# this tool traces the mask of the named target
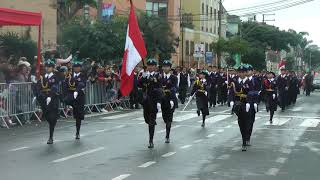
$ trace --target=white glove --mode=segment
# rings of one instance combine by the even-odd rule
[[[157,103],[157,108],[158,112],[161,112],[161,104],[159,103]]]
[[[34,97],[32,101],[32,104],[35,104],[36,103],[36,99],[38,98]]]
[[[144,78],[148,77],[148,72],[143,72],[142,75],[143,79]]]
[[[273,99],[277,98],[276,97],[276,94],[273,94]]]
[[[75,91],[74,94],[74,99],[76,99],[78,95],[78,92]]]
[[[225,81],[225,84],[228,84],[228,81]]]
[[[254,103],[255,112],[258,112],[258,107],[257,103]]]
[[[176,96],[179,100],[179,93],[176,93]]]
[[[170,101],[171,108],[172,110],[174,106],[174,102],[172,101]]]
[[[49,105],[51,101],[51,97],[47,97],[46,102],[47,105]]]
[[[248,103],[246,103],[246,112],[249,112],[250,108],[250,104]]]
[[[206,90],[204,93],[207,97],[208,93]]]
[[[234,101],[231,101],[230,103],[230,107],[233,108],[234,105]]]

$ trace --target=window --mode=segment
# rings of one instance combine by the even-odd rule
[[[190,51],[189,42],[187,39],[186,44],[186,49],[185,52],[186,50],[185,54],[187,55],[190,55]]]
[[[205,43],[205,52],[208,52],[209,51],[209,47],[208,43]]]
[[[210,6],[206,5],[206,14],[208,17],[209,13],[209,7]]]
[[[206,32],[208,32],[208,28],[206,28]]]
[[[213,11],[213,9],[214,8],[210,7],[210,16],[212,19],[213,15],[213,13],[212,15]]]
[[[193,54],[194,52],[194,42],[192,40],[190,43],[190,54]]]
[[[218,19],[217,18],[217,11],[218,10],[214,9],[214,20]]]
[[[167,3],[151,2],[146,2],[146,11],[147,15],[156,15],[164,17],[167,16],[168,12]]]
[[[212,33],[212,28],[210,28],[210,33]]]
[[[204,27],[202,26],[201,25],[201,30],[204,31]]]
[[[202,13],[204,16],[204,3],[202,3]]]

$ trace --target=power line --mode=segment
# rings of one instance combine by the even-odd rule
[[[242,8],[228,10],[228,12],[239,11],[241,11],[251,9],[262,7],[267,7],[272,5],[277,4],[285,3],[289,1],[294,1],[292,0],[279,0],[281,1],[277,1],[269,3],[261,4],[253,6]]]

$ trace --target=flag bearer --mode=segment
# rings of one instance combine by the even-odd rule
[[[139,85],[142,89],[143,95],[142,106],[143,104],[143,113],[145,121],[148,125],[149,131],[149,144],[148,148],[154,148],[153,137],[154,137],[155,127],[157,123],[156,124],[156,119],[158,111],[161,111],[162,88],[161,83],[161,78],[160,74],[156,72],[157,64],[156,60],[154,59],[149,59],[147,62],[147,67],[146,71],[143,72],[141,77],[139,81]]]

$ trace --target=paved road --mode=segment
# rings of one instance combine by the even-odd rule
[[[206,128],[201,128],[201,118],[196,116],[194,103],[184,113],[179,110],[175,113],[172,133],[171,144],[164,144],[165,127],[161,117],[158,118],[158,124],[155,137],[155,150],[147,149],[148,136],[147,127],[143,122],[141,110],[116,112],[87,118],[82,128],[82,137],[80,141],[74,141],[75,123],[70,120],[59,121],[55,136],[55,144],[49,146],[45,144],[48,132],[46,123],[35,124],[8,130],[0,128],[0,159],[1,179],[10,180],[30,179],[35,180],[118,180],[126,179],[131,180],[230,180],[269,180],[312,180],[319,179],[320,175],[319,167],[320,161],[320,94],[314,94],[310,97],[299,97],[297,104],[283,113],[277,112],[273,125],[268,124],[268,116],[263,107],[257,116],[252,142],[253,146],[246,152],[241,152],[241,138],[235,116],[231,116],[228,107],[218,107],[211,109]]]

